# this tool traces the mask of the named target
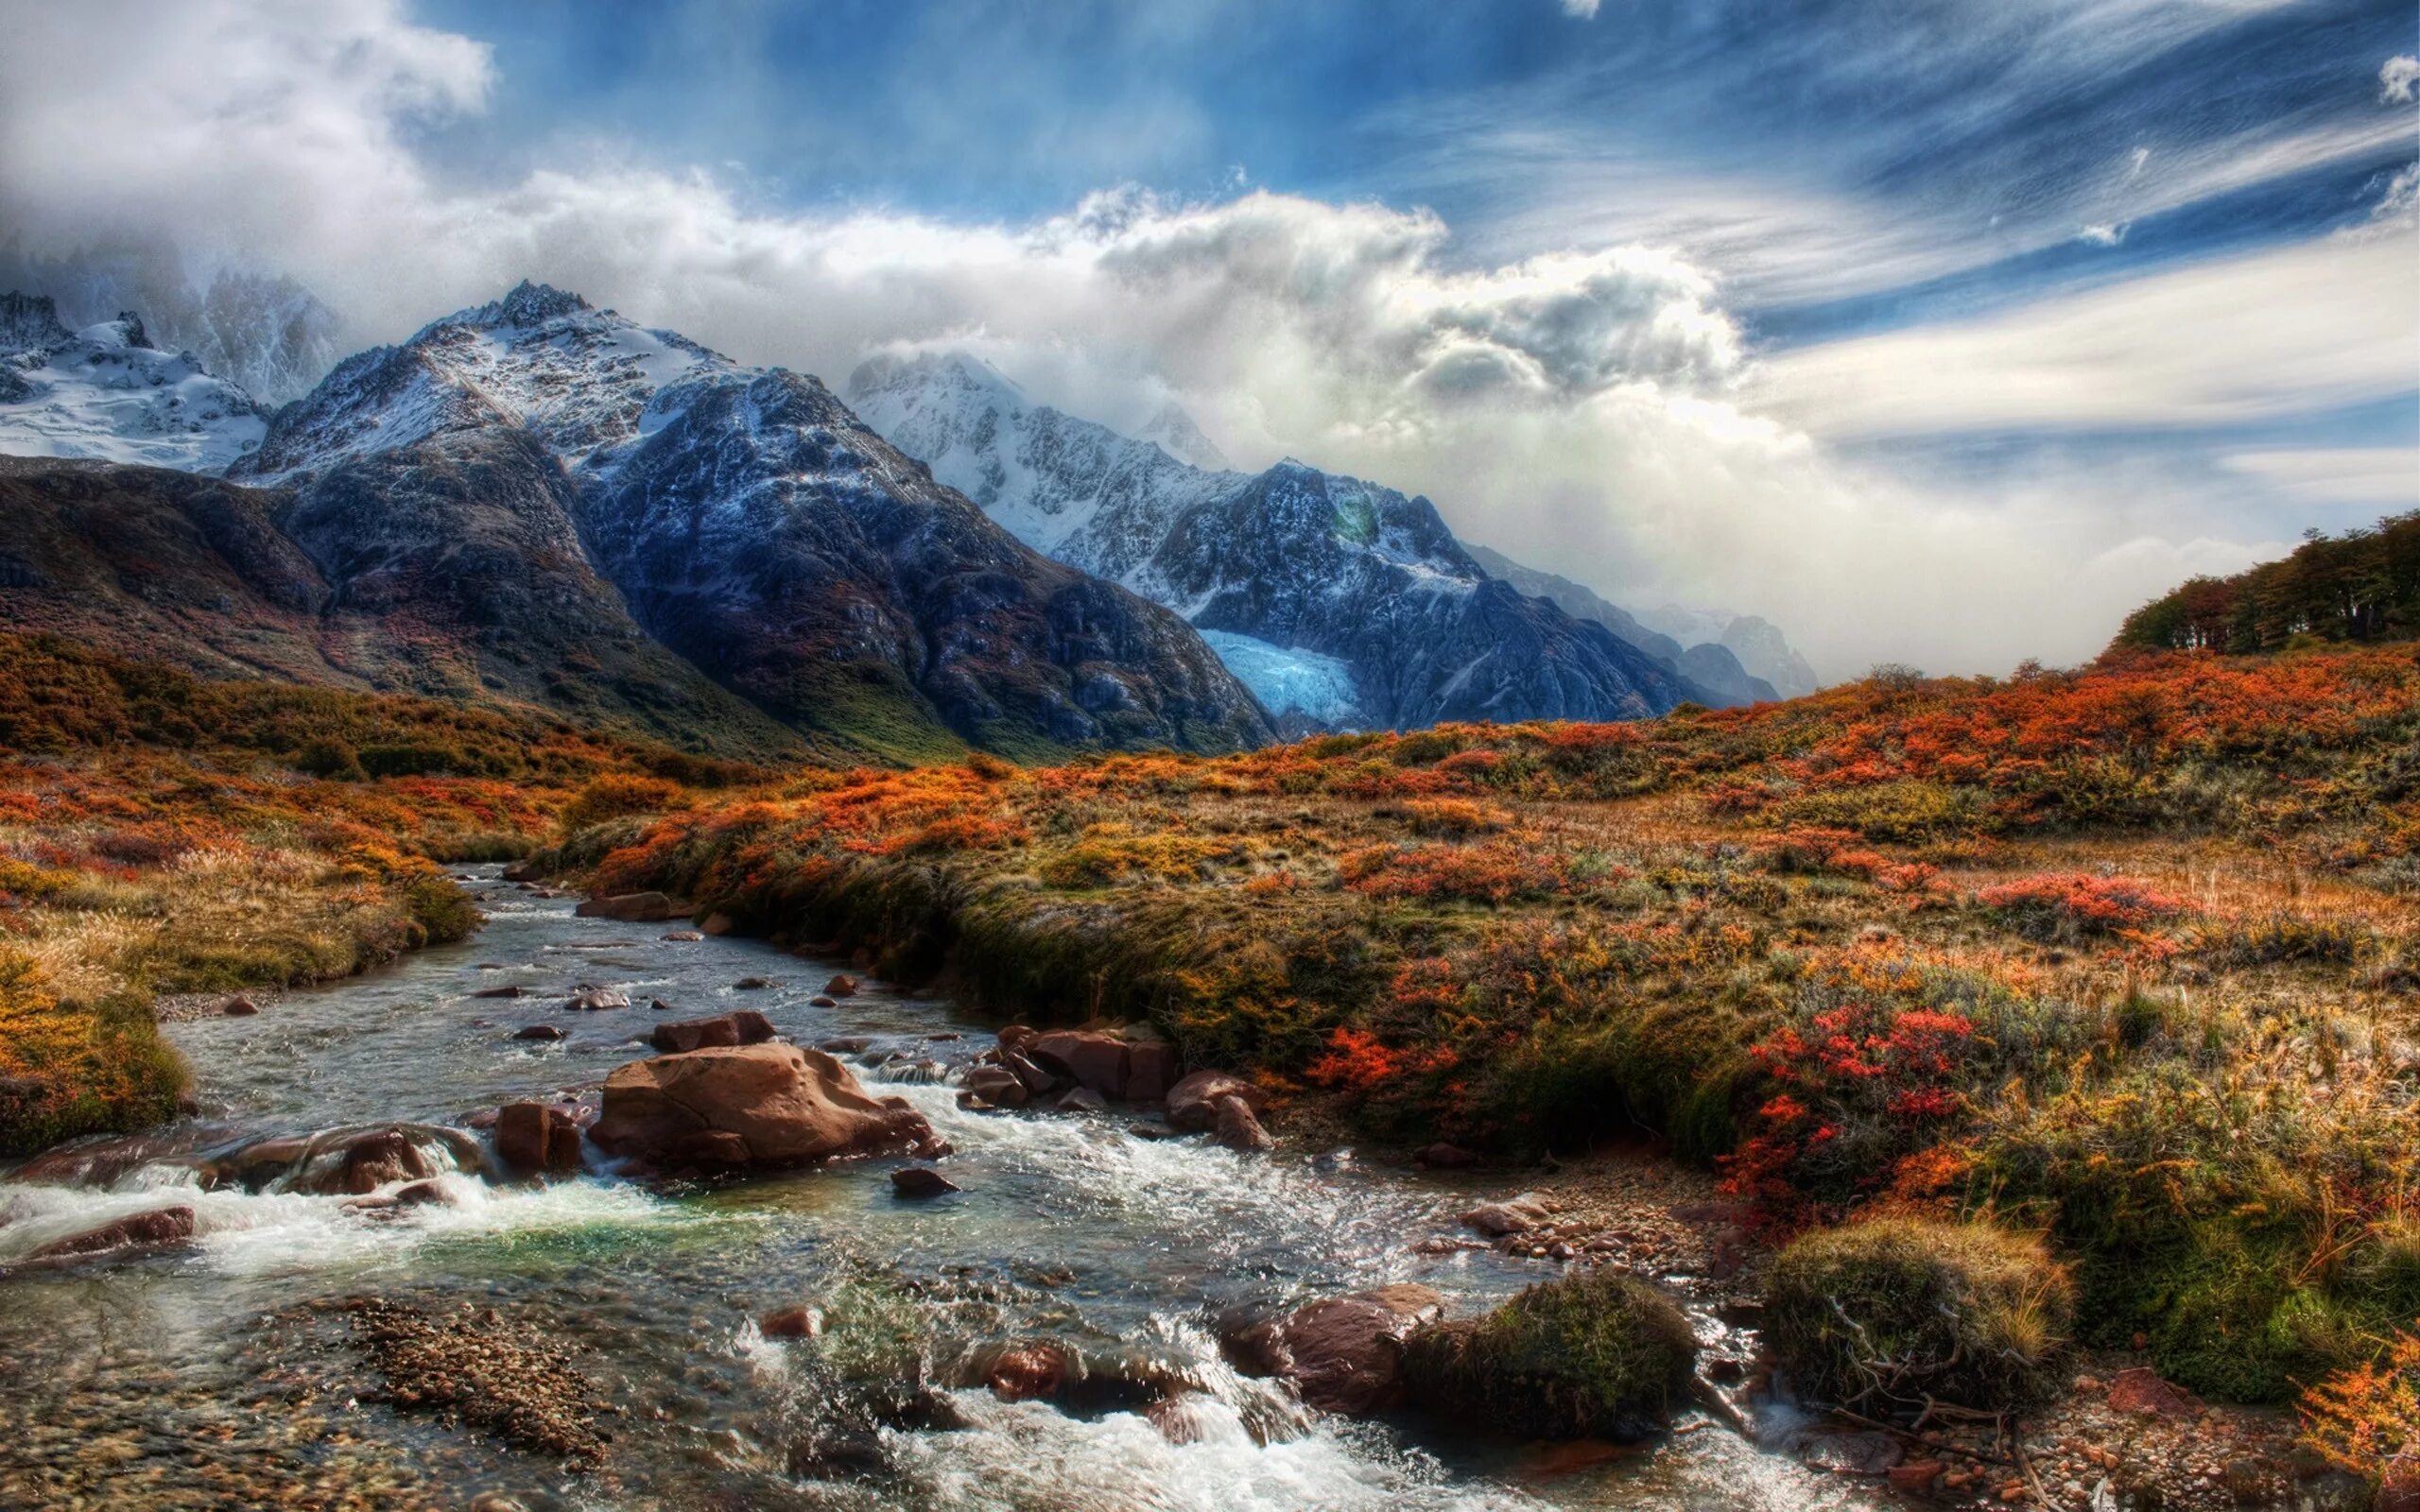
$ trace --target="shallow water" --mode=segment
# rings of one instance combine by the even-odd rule
[[[598,1172],[544,1187],[503,1187],[452,1175],[453,1204],[374,1215],[332,1196],[197,1190],[182,1167],[156,1162],[98,1187],[0,1186],[0,1264],[62,1234],[173,1199],[198,1210],[194,1245],[137,1261],[10,1273],[0,1279],[0,1506],[465,1506],[482,1490],[507,1493],[532,1508],[1774,1508],[1870,1505],[1870,1495],[1689,1418],[1671,1438],[1565,1474],[1516,1448],[1451,1442],[1438,1429],[1318,1419],[1220,1362],[1220,1319],[1392,1280],[1421,1280],[1477,1310],[1551,1271],[1488,1252],[1420,1256],[1417,1241],[1452,1231],[1471,1186],[1359,1163],[1349,1151],[1243,1158],[1196,1140],[1150,1143],[1127,1132],[1134,1115],[972,1115],[934,1075],[990,1044],[990,1026],[942,1000],[867,993],[821,1009],[808,1002],[834,970],[747,940],[663,941],[666,927],[585,919],[479,869],[462,873],[491,917],[483,935],[334,987],[293,994],[255,1016],[171,1025],[196,1074],[207,1144],[395,1121],[456,1125],[506,1101],[577,1091],[634,1055],[660,996],[686,1016],[752,1005],[798,1043],[861,1035],[902,1060],[859,1074],[910,1098],[958,1151],[945,1167],[963,1194],[920,1204],[894,1198],[885,1160],[700,1189],[654,1190]],[[347,1347],[343,1320],[309,1304],[360,1295],[444,1309],[468,1301],[544,1322],[617,1404],[603,1465],[579,1477],[424,1417],[356,1399],[375,1382]],[[926,1366],[940,1379],[984,1349],[1028,1338],[1067,1342],[1107,1374],[1147,1372],[1191,1383],[1185,1444],[1109,1400],[1081,1414],[957,1389],[960,1428],[880,1431],[889,1473],[860,1482],[792,1473],[790,1446],[826,1432],[852,1378]],[[817,1306],[828,1324],[819,1340],[765,1341],[751,1319],[793,1301]],[[560,1005],[582,982],[629,991],[633,1008],[580,1015]],[[510,1036],[535,1022],[564,1027],[567,1040],[537,1046]],[[537,995],[487,1001],[469,994],[510,981]],[[771,990],[735,990],[750,975],[773,977]]]

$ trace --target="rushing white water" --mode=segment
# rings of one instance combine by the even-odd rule
[[[1471,1189],[1357,1162],[1350,1151],[1243,1157],[1201,1141],[1136,1138],[1132,1113],[999,1115],[964,1112],[942,1075],[990,1042],[988,1028],[942,1001],[870,993],[821,1009],[810,1001],[833,971],[745,940],[665,941],[666,928],[582,919],[486,874],[474,885],[492,919],[482,936],[339,986],[290,995],[253,1017],[176,1024],[206,1107],[182,1138],[103,1182],[0,1185],[0,1354],[59,1379],[89,1419],[64,1449],[13,1429],[0,1392],[0,1468],[110,1505],[235,1506],[311,1476],[394,1477],[393,1504],[464,1505],[478,1490],[504,1489],[529,1507],[1130,1509],[1789,1508],[1870,1503],[1710,1426],[1559,1475],[1516,1446],[1460,1441],[1438,1424],[1348,1423],[1305,1413],[1272,1383],[1237,1376],[1216,1341],[1233,1319],[1386,1281],[1416,1279],[1475,1310],[1548,1272],[1489,1251],[1422,1255],[1418,1240],[1450,1232]],[[861,1075],[910,1099],[957,1148],[946,1169],[962,1193],[922,1204],[896,1198],[883,1160],[700,1189],[647,1189],[601,1171],[545,1185],[494,1185],[466,1168],[438,1177],[448,1201],[401,1208],[292,1190],[202,1186],[195,1166],[251,1142],[366,1125],[412,1124],[440,1168],[479,1162],[453,1127],[508,1100],[579,1093],[639,1051],[656,996],[690,1015],[743,1004],[763,1010],[790,1040],[866,1039]],[[337,1336],[311,1332],[312,1304],[362,1295],[443,1309],[468,1300],[544,1320],[623,1405],[606,1467],[577,1480],[421,1416],[349,1400],[362,1374]],[[867,1428],[871,1447],[838,1469],[796,1447],[828,1440],[859,1382],[924,1371],[941,1387],[954,1423]],[[1093,1400],[1005,1402],[953,1383],[986,1351],[1040,1339],[1072,1349],[1103,1392]],[[194,1242],[115,1263],[4,1269],[56,1238],[173,1203],[194,1210]],[[796,1301],[822,1312],[820,1338],[769,1341],[751,1319]],[[308,1452],[276,1441],[273,1416],[213,1416],[279,1393],[293,1400]],[[584,1015],[561,1006],[580,983],[627,990],[636,1007]],[[1182,1388],[1150,1410],[1116,1393],[1129,1379]],[[198,1431],[235,1443],[217,1465],[189,1458]],[[552,1045],[511,1038],[532,1022],[567,1031]],[[515,982],[532,995],[493,1000],[473,992]],[[176,1467],[140,1483],[129,1467]]]

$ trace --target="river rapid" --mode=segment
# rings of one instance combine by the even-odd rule
[[[190,1165],[164,1157],[82,1185],[0,1184],[0,1506],[147,1508],[495,1506],[507,1496],[526,1508],[1378,1509],[1540,1508],[1799,1509],[1882,1504],[1863,1485],[1815,1473],[1691,1415],[1670,1437],[1589,1463],[1458,1436],[1437,1422],[1352,1422],[1306,1414],[1272,1383],[1238,1376],[1219,1355],[1222,1324],[1388,1281],[1420,1280],[1476,1312],[1560,1268],[1483,1250],[1421,1253],[1419,1241],[1458,1232],[1454,1214],[1506,1185],[1365,1163],[1344,1149],[1242,1157],[1198,1139],[1138,1139],[1135,1112],[976,1114],[958,1108],[949,1072],[991,1043],[991,1025],[945,1000],[869,991],[820,1008],[809,1001],[837,968],[735,938],[667,941],[666,927],[588,919],[483,868],[459,873],[490,919],[482,935],[340,984],[289,994],[252,1018],[205,1018],[168,1026],[194,1071],[201,1110],[187,1130],[205,1145],[394,1122],[459,1127],[500,1104],[588,1089],[642,1048],[659,997],[687,1017],[750,1005],[796,1043],[867,1038],[861,1078],[911,1100],[958,1152],[942,1165],[962,1193],[919,1203],[894,1196],[887,1159],[703,1187],[624,1181],[600,1169],[545,1185],[493,1185],[469,1173],[441,1177],[452,1202],[382,1211],[276,1188],[199,1190]],[[466,1304],[534,1325],[566,1347],[613,1405],[602,1460],[580,1473],[383,1400],[336,1300],[378,1297],[449,1315]],[[878,1468],[855,1476],[798,1456],[801,1441],[826,1441],[851,1378],[921,1366],[942,1382],[980,1350],[1037,1338],[1066,1344],[1108,1375],[1181,1379],[1192,1386],[1175,1432],[1113,1393],[1060,1406],[943,1385],[957,1426],[878,1428]],[[196,1239],[157,1252],[54,1267],[9,1265],[49,1240],[174,1201],[196,1210]],[[768,1341],[752,1320],[791,1303],[819,1310],[820,1337]],[[636,1005],[595,1014],[562,1010],[577,983],[622,988]],[[567,1031],[556,1044],[512,1039],[533,1022]],[[515,982],[533,995],[498,1001],[471,994]]]

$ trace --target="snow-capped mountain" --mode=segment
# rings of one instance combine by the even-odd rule
[[[193,267],[170,248],[120,246],[84,249],[52,259],[0,247],[0,286],[54,299],[63,321],[73,327],[99,323],[120,311],[139,311],[154,343],[164,350],[191,352],[208,372],[236,385],[270,408],[307,393],[341,354],[339,318],[294,278],[233,266]]]
[[[566,292],[525,283],[501,300],[434,321],[401,345],[366,352],[338,364],[311,394],[280,411],[260,447],[230,471],[231,479],[299,488],[305,499],[339,490],[352,506],[332,511],[313,553],[322,562],[385,549],[386,518],[423,509],[425,486],[458,490],[467,450],[519,437],[561,473],[562,528],[649,637],[786,724],[881,754],[931,754],[960,739],[1013,751],[1101,745],[1228,748],[1270,738],[1266,716],[1197,636],[1166,610],[1030,551],[864,425],[813,377],[740,366],[671,332],[648,330]],[[548,508],[532,484],[513,495]]]
[[[241,387],[212,375],[193,353],[160,351],[152,345],[141,318],[130,313],[71,332],[60,322],[51,299],[0,293],[0,453],[60,457],[85,457],[204,472],[219,471],[258,446],[268,429],[267,413]]]
[[[1666,604],[1637,616],[1648,627],[1682,640],[1714,643],[1732,652],[1752,674],[1772,683],[1787,698],[1816,691],[1823,683],[1813,669],[1789,643],[1781,630],[1760,617]]]
[[[1160,416],[1152,438],[1132,438],[1037,403],[986,363],[954,352],[869,360],[853,374],[845,393],[864,420],[1036,549],[1127,586],[1184,614],[1272,712],[1328,726],[1415,728],[1449,719],[1626,718],[1660,712],[1686,698],[1713,696],[1679,672],[1598,626],[1492,577],[1454,537],[1426,499],[1288,460],[1256,474],[1198,465],[1175,454],[1216,455],[1188,418]]]

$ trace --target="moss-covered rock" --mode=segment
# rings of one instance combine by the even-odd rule
[[[2019,1406],[2048,1395],[2074,1317],[2073,1281],[2038,1241],[1985,1225],[1889,1217],[1807,1234],[1782,1250],[1773,1266],[1767,1291],[1767,1338],[1801,1391],[1816,1399],[1876,1413],[1922,1407],[1928,1398],[1991,1412]]]
[[[1484,1318],[1443,1323],[1416,1332],[1405,1342],[1404,1377],[1413,1400],[1426,1408],[1521,1436],[1634,1438],[1655,1433],[1687,1393],[1698,1348],[1689,1322],[1674,1303],[1651,1285],[1610,1270],[1579,1273],[1532,1287]]]

